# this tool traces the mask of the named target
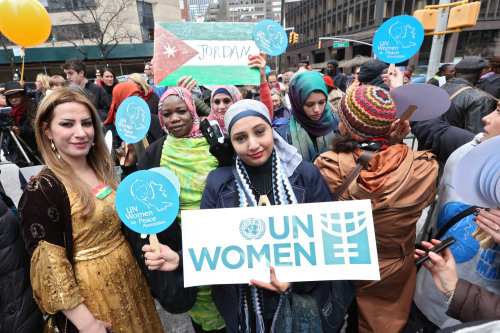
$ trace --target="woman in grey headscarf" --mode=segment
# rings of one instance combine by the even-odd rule
[[[225,127],[237,155],[236,161],[233,166],[222,167],[210,172],[208,176],[201,202],[201,209],[278,205],[331,201],[332,197],[327,185],[315,165],[301,160],[296,148],[286,143],[271,127],[271,119],[267,107],[259,101],[251,100],[243,100],[235,103],[227,111],[224,118]],[[273,268],[271,268],[271,284],[253,280],[249,285],[212,285],[212,298],[226,324],[226,332],[268,332],[276,320],[280,295],[290,288],[292,283],[278,281]],[[162,255],[155,255],[147,244],[144,248],[150,269],[171,270],[177,269],[176,264],[167,258],[175,258],[178,254],[161,245]],[[293,282],[294,293],[303,294],[308,293],[314,288],[325,288],[323,295],[329,292],[328,281],[317,282]]]

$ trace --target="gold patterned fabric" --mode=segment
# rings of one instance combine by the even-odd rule
[[[66,187],[70,199],[73,233],[74,275],[70,264],[67,259],[64,248],[41,240],[32,256],[31,277],[35,298],[43,312],[52,314],[63,309],[71,309],[82,301],[97,319],[112,323],[112,332],[163,332],[162,324],[158,316],[152,296],[145,280],[120,229],[121,223],[114,207],[115,191],[102,200],[95,198],[96,210],[89,220],[83,220],[79,211],[78,197]]]

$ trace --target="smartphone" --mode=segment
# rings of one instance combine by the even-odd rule
[[[419,266],[429,259],[429,257],[428,253],[431,251],[435,253],[439,253],[440,252],[451,245],[455,243],[456,239],[452,237],[448,237],[450,238],[447,238],[438,245],[436,245],[432,248],[425,251],[425,254],[420,256],[420,258],[415,261],[415,265]]]

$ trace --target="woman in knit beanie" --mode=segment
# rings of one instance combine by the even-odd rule
[[[397,117],[396,106],[388,91],[374,86],[364,85],[355,89],[343,97],[338,112],[340,120],[339,128],[340,134],[332,142],[331,151],[322,154],[315,162],[334,194],[357,165],[357,158],[366,151],[375,152],[368,166],[361,171],[337,200],[371,200],[375,231],[381,281],[356,281],[359,325],[359,332],[400,332],[406,324],[412,303],[416,274],[413,255],[416,227],[416,223],[424,209],[434,200],[438,167],[432,154],[425,152],[414,152],[406,144],[391,144],[390,135]]]

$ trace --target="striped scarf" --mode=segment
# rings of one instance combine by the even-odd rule
[[[238,299],[239,333],[265,333],[265,322],[263,317],[264,295],[262,289],[252,286],[238,285]],[[283,167],[279,158],[274,150],[271,159],[272,157],[272,191],[275,204],[280,205],[297,204],[297,200],[294,193],[291,185],[284,171]],[[237,156],[236,165],[237,174],[241,182],[236,181],[236,186],[238,195],[239,207],[257,206],[256,196],[258,195],[252,188],[250,178],[241,159]],[[251,321],[251,316],[249,312],[249,304],[248,295],[250,295],[253,311],[255,315],[255,326]]]

